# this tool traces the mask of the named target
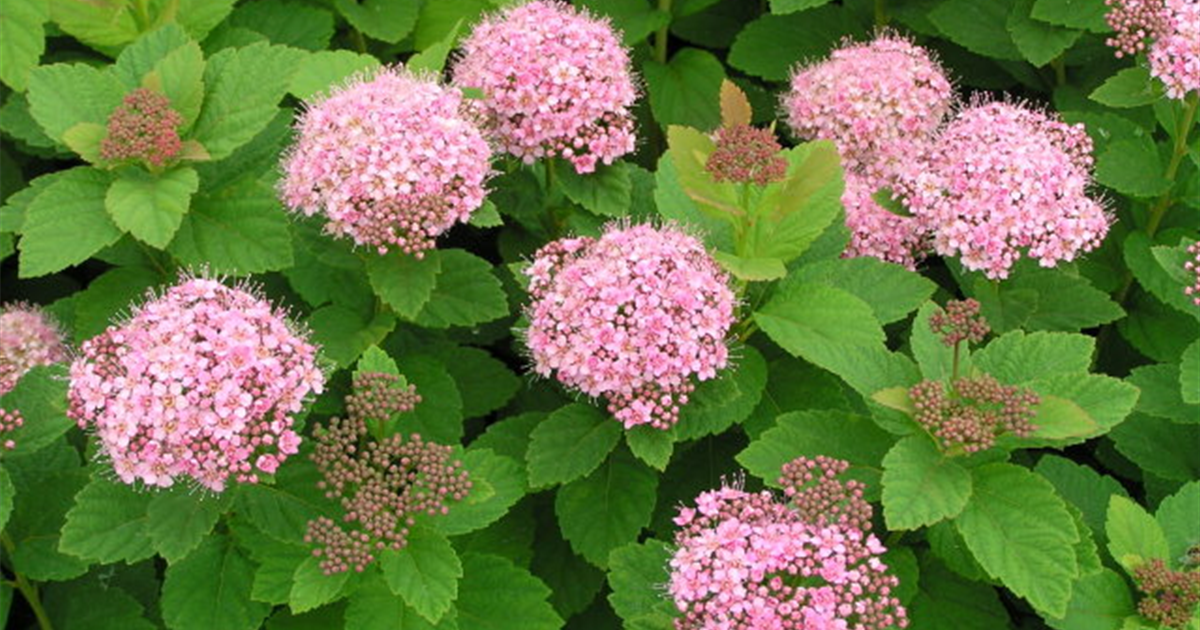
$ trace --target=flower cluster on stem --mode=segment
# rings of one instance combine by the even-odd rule
[[[147,88],[136,88],[127,94],[120,105],[111,114],[107,122],[107,133],[100,143],[100,156],[106,161],[139,161],[151,168],[159,169],[178,156],[182,148],[182,142],[178,131],[184,122],[182,116],[172,108],[169,99],[164,95]]]
[[[948,392],[941,381],[924,381],[910,388],[909,396],[916,411],[915,420],[935,437],[944,451],[972,453],[991,448],[999,435],[1008,434],[1023,438],[1032,434],[1038,428],[1031,422],[1041,398],[1031,390],[1017,386],[1003,385],[990,375],[954,379]]]
[[[759,129],[747,124],[719,127],[714,134],[715,148],[706,161],[705,167],[716,182],[728,182],[763,186],[784,179],[788,166],[787,161],[781,154],[782,148],[772,132],[766,129]]]
[[[1105,0],[1110,9],[1106,17],[1115,34],[1107,40],[1108,45],[1116,48],[1116,57],[1146,52],[1151,75],[1161,80],[1169,98],[1182,99],[1190,92],[1200,91],[1200,4],[1192,0]]]
[[[1162,559],[1152,559],[1134,569],[1133,578],[1142,597],[1138,603],[1138,612],[1144,617],[1167,628],[1177,629],[1186,626],[1193,618],[1193,614],[1200,599],[1200,572],[1192,571],[1176,571],[1169,569]]]
[[[5,395],[14,388],[22,376],[35,367],[57,363],[64,360],[67,354],[62,332],[53,320],[39,308],[22,303],[13,303],[0,308],[0,396]],[[0,408],[0,436],[14,431],[25,423],[21,410]],[[16,443],[13,439],[0,437],[0,446],[7,450],[15,449]]]

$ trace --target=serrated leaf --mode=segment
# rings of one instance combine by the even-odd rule
[[[288,91],[299,99],[306,100],[318,98],[341,85],[350,78],[360,73],[369,72],[380,67],[380,62],[375,57],[346,50],[323,50],[306,56],[299,64],[292,78]]]
[[[4,15],[0,22],[0,80],[17,92],[25,91],[30,71],[37,66],[40,58],[45,49],[45,35],[44,24],[49,19],[48,0],[4,0],[0,5],[0,14]]]
[[[751,210],[753,219],[746,232],[740,252],[749,257],[776,258],[789,262],[803,254],[843,212],[840,198],[843,191],[842,169],[835,145],[828,141],[814,141],[794,146],[783,154],[789,164],[785,179],[766,186],[758,202]]]
[[[920,559],[920,591],[908,608],[911,627],[926,630],[1008,630],[1011,626],[1009,617],[994,588],[988,585],[966,579],[948,569],[929,554],[923,554]]]
[[[396,325],[395,317],[388,313],[380,313],[368,320],[357,311],[338,305],[329,305],[315,310],[305,322],[312,330],[313,337],[321,346],[323,355],[333,360],[342,367],[351,365],[367,347],[379,343]]]
[[[1136,232],[1130,234],[1126,239],[1124,247],[1125,261],[1141,285],[1161,301],[1181,312],[1196,319],[1200,319],[1200,310],[1194,302],[1194,297],[1186,295],[1182,287],[1190,286],[1190,279],[1183,265],[1193,258],[1186,250],[1186,241],[1175,247],[1153,246],[1148,237],[1144,233]]]
[[[1007,20],[1016,0],[943,0],[928,13],[928,18],[946,38],[974,53],[993,58],[1008,60],[1021,60],[1022,56],[1006,27]]]
[[[1066,615],[1060,619],[1050,618],[1046,620],[1047,624],[1056,630],[1120,630],[1126,617],[1136,614],[1136,609],[1128,586],[1122,577],[1110,569],[1103,568],[1099,572],[1083,576],[1075,585]]]
[[[1020,331],[1006,333],[972,355],[975,367],[1004,383],[1021,384],[1044,378],[1066,374],[1086,374],[1090,366],[1095,344],[1094,337],[1078,334],[1039,332],[1027,334]]]
[[[915,435],[899,440],[883,459],[882,492],[885,519],[890,530],[911,530],[957,516],[965,507],[972,493],[971,473],[952,459],[945,457],[925,435]]]
[[[113,482],[101,477],[94,477],[75,498],[75,505],[67,514],[59,546],[62,551],[84,559],[107,563],[122,561],[133,563],[153,555],[153,546],[147,530],[147,508],[152,498],[151,494],[138,492],[128,485]]]
[[[399,252],[392,252],[384,256],[370,255],[366,260],[366,270],[374,292],[401,317],[407,319],[414,319],[430,300],[439,275],[441,271],[441,256],[427,255],[421,259]]]
[[[105,200],[105,208],[116,225],[149,245],[161,249],[168,245],[178,230],[189,207],[191,197],[199,187],[199,177],[193,168],[181,166],[156,176],[139,169],[126,169],[109,188]]]
[[[393,593],[402,597],[406,603],[431,623],[437,623],[450,609],[458,593],[458,582],[463,574],[463,567],[454,549],[444,536],[426,528],[416,527],[410,529],[407,544],[399,551],[383,551],[380,561],[384,579]]]
[[[66,514],[73,506],[73,499],[86,484],[88,480],[85,470],[80,468],[77,453],[63,442],[59,442],[62,448],[50,448],[32,457],[7,457],[5,465],[15,487],[14,510],[4,530],[16,547],[6,558],[13,569],[30,579],[39,581],[68,580],[86,573],[89,563],[58,549]],[[55,452],[64,453],[66,457],[60,459],[54,456]]]
[[[93,164],[99,164],[103,161],[100,152],[100,146],[107,133],[107,129],[98,123],[82,122],[65,131],[62,138],[63,143],[87,162]]]
[[[754,319],[770,338],[791,354],[828,369],[837,363],[838,356],[855,347],[882,347],[884,334],[869,305],[852,294],[825,284],[797,282],[786,286],[786,290],[778,293],[754,314]]]
[[[1015,45],[1025,59],[1035,66],[1040,67],[1046,65],[1069,49],[1082,35],[1081,31],[1063,28],[1034,19],[1029,15],[1036,0],[1016,0],[1007,18],[1007,28]]]
[[[1016,594],[1026,599],[1037,609],[1054,617],[1063,617],[1070,599],[1072,584],[1079,574],[1074,547],[1079,538],[1073,519],[1049,482],[1021,467],[1005,462],[978,467],[972,471],[974,492],[966,507],[955,521],[969,549],[985,570]]]
[[[1113,557],[1127,572],[1131,572],[1143,563],[1152,559],[1169,560],[1170,549],[1162,528],[1154,518],[1140,506],[1126,497],[1114,495],[1109,500],[1105,530],[1108,540],[1108,548]]]
[[[183,117],[182,132],[188,131],[199,115],[205,94],[204,73],[206,65],[201,47],[194,42],[189,42],[172,51],[155,64],[152,75],[148,76],[147,80],[152,78],[157,87],[169,100],[172,108]]]
[[[111,113],[121,102],[126,90],[111,72],[83,64],[55,64],[37,67],[29,75],[29,112],[51,139],[61,140],[66,130],[82,122],[89,122],[104,125]]]
[[[292,242],[287,219],[269,184],[259,180],[248,180],[208,193],[197,194],[192,200],[191,207],[167,249],[183,263],[194,266],[206,265],[212,272],[241,275],[284,269],[293,264]]]
[[[283,0],[259,0],[238,6],[229,17],[228,24],[254,30],[267,36],[272,43],[293,46],[297,48],[315,51],[320,51],[328,47],[335,30],[333,14],[324,9],[302,3]]]
[[[640,425],[625,431],[626,443],[636,457],[657,470],[664,471],[670,461],[674,448],[674,439],[670,433],[645,425]]]
[[[184,557],[201,543],[212,530],[223,511],[222,501],[177,487],[169,491],[156,493],[147,505],[145,529],[155,551],[172,563]]]
[[[473,445],[462,457],[463,467],[471,477],[472,489],[464,500],[452,506],[449,513],[438,518],[435,524],[438,530],[448,535],[455,536],[478,530],[488,526],[505,514],[525,494],[524,468],[513,459]]]
[[[598,164],[594,173],[580,174],[566,164],[554,164],[560,175],[559,181],[562,191],[570,199],[596,215],[607,217],[620,217],[628,214],[631,206],[632,183],[630,177],[628,166],[622,162],[609,165]]]
[[[868,304],[881,324],[888,324],[902,319],[929,299],[937,288],[936,284],[926,278],[899,265],[888,263],[869,257],[858,257],[817,262],[799,267],[785,282],[818,282],[830,285],[853,294]]]
[[[232,532],[240,548],[252,558],[256,564],[250,596],[252,600],[275,605],[286,605],[290,602],[298,566],[313,556],[311,545],[290,544],[282,542],[266,534],[251,524],[243,524],[237,520],[233,520]]]
[[[371,575],[364,582],[348,599],[345,614],[345,627],[360,630],[455,630],[459,627],[454,621],[455,613],[447,614],[436,627],[430,624],[390,591],[380,575]]]
[[[468,554],[463,559],[463,577],[459,585],[459,595],[456,605],[459,627],[483,630],[557,630],[563,623],[547,600],[549,589],[526,570],[499,556],[479,554]]]
[[[334,0],[334,5],[342,16],[357,30],[370,37],[394,44],[399,42],[412,31],[417,22],[420,4],[417,0]]]
[[[909,341],[909,345],[925,379],[946,381],[953,375],[954,352],[953,347],[944,344],[940,335],[935,334],[930,327],[929,320],[939,307],[935,302],[926,302],[919,310],[913,322]],[[959,355],[959,368],[962,373],[970,373],[972,364],[970,348],[961,348]]]
[[[721,124],[725,127],[732,127],[740,125],[751,125],[753,113],[750,103],[745,93],[732,82],[727,79],[721,83],[720,94]]]
[[[533,538],[533,556],[529,569],[551,589],[550,602],[560,616],[569,618],[588,608],[604,586],[604,573],[573,552],[561,534],[555,519],[538,519]]]
[[[237,514],[244,516],[259,529],[276,540],[286,543],[302,544],[308,521],[315,519],[330,509],[330,505],[315,485],[323,478],[311,461],[290,461],[278,471],[274,487],[263,484],[240,484],[235,487],[234,510]],[[295,455],[292,459],[307,458],[303,455]]]
[[[641,616],[657,613],[674,615],[673,607],[660,591],[662,585],[670,580],[668,562],[672,554],[667,544],[654,538],[638,543],[632,543],[616,549],[610,554],[610,568],[608,579],[612,591],[607,598],[615,612],[628,623]]]
[[[456,382],[463,399],[463,417],[472,418],[483,416],[503,407],[522,388],[522,381],[501,361],[485,350],[466,346],[460,346],[447,351],[446,367]]]
[[[1200,478],[1200,451],[1193,446],[1200,442],[1200,424],[1180,424],[1164,419],[1135,413],[1109,433],[1118,451],[1145,470],[1165,479],[1184,482]]]
[[[488,262],[463,250],[451,249],[428,252],[427,257],[438,256],[440,267],[430,299],[416,316],[415,321],[418,325],[433,328],[444,328],[452,326],[470,326],[494,320],[508,315],[507,299],[499,281],[495,276]]]
[[[206,98],[193,130],[194,138],[205,147],[213,160],[218,160],[229,155],[263,130],[275,115],[278,103],[287,91],[293,74],[305,54],[293,48],[258,43],[249,46],[222,50],[209,59],[204,74],[204,82],[207,87]]]
[[[681,407],[679,422],[669,430],[675,441],[693,440],[708,435],[722,433],[731,426],[746,419],[753,411],[761,398],[767,379],[767,365],[761,354],[751,346],[746,346],[737,353],[743,355],[714,378],[699,383],[693,393],[689,395],[689,402]]]
[[[82,262],[103,248],[116,242],[122,233],[112,222],[104,208],[104,198],[112,177],[106,173],[88,168],[76,168],[65,172],[33,199],[26,208],[21,239],[18,244],[20,255],[20,276],[24,278],[42,276]]]
[[[48,585],[44,591],[42,604],[53,627],[68,630],[80,629],[93,630],[153,630],[158,627],[144,616],[144,606],[125,589],[107,581],[87,578],[64,584]]]
[[[1164,96],[1161,82],[1153,81],[1147,68],[1140,66],[1134,66],[1120,71],[1110,77],[1090,94],[1089,99],[1107,106],[1117,108],[1125,108],[1138,107],[1155,103]]]
[[[1186,484],[1172,495],[1162,500],[1155,514],[1155,519],[1161,527],[1168,543],[1168,560],[1177,561],[1187,556],[1188,550],[1195,545],[1200,544],[1200,519],[1195,518],[1200,512],[1200,481],[1193,481]]]
[[[186,557],[167,568],[162,588],[161,605],[163,619],[171,630],[209,630],[215,628],[226,630],[252,630],[258,627],[271,611],[269,605],[249,600],[253,577],[253,564],[240,551],[226,535],[215,535],[208,538],[195,550]]]
[[[1102,0],[1036,0],[1032,12],[1032,18],[1052,24],[1074,28],[1084,29],[1096,33],[1108,33],[1111,27],[1106,23],[1105,16],[1108,11],[1108,5]]]
[[[638,461],[625,449],[618,449],[601,466],[586,477],[562,486],[556,493],[555,509],[563,535],[577,553],[596,566],[603,568],[608,567],[608,555],[614,549],[636,539],[641,530],[649,524],[655,506],[658,475]]]
[[[446,62],[457,39],[463,23],[460,19],[443,38],[411,56],[405,63],[406,68],[415,72],[429,72],[440,76],[445,68]]]
[[[390,430],[403,434],[417,433],[429,440],[444,444],[459,443],[463,434],[462,411],[463,405],[461,395],[454,380],[450,375],[445,365],[445,359],[431,354],[406,356],[401,367],[409,382],[415,385],[418,393],[422,395],[422,400],[413,411],[399,416]]]
[[[53,443],[73,426],[74,422],[67,417],[66,370],[62,365],[34,367],[17,381],[16,386],[0,398],[0,408],[20,411],[24,419],[22,426],[6,433],[3,439],[15,442],[14,450],[6,450],[5,455],[11,457],[35,453]]]
[[[684,48],[674,54],[668,64],[652,60],[647,61],[644,66],[644,74],[648,88],[650,105],[656,121],[664,128],[670,125],[683,125],[708,130],[720,125],[719,94],[720,86],[725,77],[724,67],[718,59],[709,52],[694,48]]]
[[[533,430],[526,457],[528,462],[530,486],[537,488],[570,482],[590,474],[603,462],[621,438],[622,430],[620,424],[605,413],[588,404],[574,403],[554,411]]]
[[[1146,134],[1115,140],[1097,157],[1095,169],[1096,180],[1100,183],[1129,196],[1141,198],[1154,197],[1168,190],[1171,184],[1162,174],[1164,169],[1159,151],[1153,139]]]
[[[1039,270],[1016,274],[1000,286],[1000,294],[1031,291],[1037,293],[1036,306],[1021,325],[1027,330],[1076,331],[1116,321],[1125,315],[1125,311],[1104,292],[1094,287],[1084,278],[1069,275],[1061,270]]]
[[[299,614],[315,609],[337,599],[352,573],[346,571],[327,576],[320,567],[321,558],[309,555],[294,569],[288,600],[289,607],[293,613]]]
[[[741,29],[731,47],[728,60],[730,65],[750,75],[772,81],[786,81],[796,62],[822,58],[844,38],[857,37],[866,34],[851,14],[840,7],[824,6],[815,9],[783,15],[763,15]]]
[[[1122,485],[1111,477],[1102,475],[1091,468],[1074,462],[1065,458],[1052,455],[1047,455],[1038,462],[1035,471],[1054,485],[1058,494],[1081,511],[1086,524],[1098,537],[1098,542],[1104,544],[1104,527],[1109,498],[1114,495],[1126,496],[1126,492]]]

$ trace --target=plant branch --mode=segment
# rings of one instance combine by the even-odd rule
[[[658,0],[658,10],[666,14],[667,18],[667,22],[660,28],[656,31],[654,41],[654,57],[659,63],[667,63],[669,30],[670,26],[672,5],[672,0]]]
[[[13,570],[14,579],[12,583],[25,599],[33,612],[41,630],[53,630],[53,626],[40,600],[36,584],[32,582],[21,573]],[[15,551],[15,543],[7,532],[0,532],[0,540],[6,553],[11,556]]]

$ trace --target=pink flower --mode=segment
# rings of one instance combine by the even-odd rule
[[[1116,56],[1133,55],[1148,49],[1150,73],[1162,81],[1170,98],[1183,99],[1188,92],[1200,90],[1200,3],[1193,0],[1105,0],[1111,8],[1106,17],[1109,24],[1117,33],[1106,42],[1117,49]]]
[[[40,308],[22,303],[4,305],[0,312],[0,397],[11,390],[23,375],[34,367],[53,364],[65,360],[67,351],[62,333],[55,322]]]
[[[538,375],[554,375],[563,384],[591,396],[605,396],[609,411],[628,428],[645,423],[664,430],[674,424],[694,385],[691,377],[706,381],[727,365],[728,354],[724,339],[733,321],[734,293],[728,288],[728,278],[698,240],[672,227],[609,225],[600,239],[580,238],[562,239],[542,247],[525,273],[530,277],[529,291],[534,301],[525,310],[530,324],[524,335]]]
[[[630,109],[637,97],[628,51],[609,22],[557,0],[535,0],[509,8],[478,23],[462,45],[464,53],[452,69],[454,85],[482,90],[484,97],[471,103],[487,119],[487,129],[502,151],[530,163],[541,158],[561,157],[571,162],[579,173],[592,172],[599,161],[607,164],[634,149],[633,121]]]
[[[283,314],[248,289],[228,287],[215,280],[191,277],[133,309],[130,318],[83,344],[80,356],[71,364],[68,414],[83,427],[94,427],[104,453],[123,482],[168,487],[179,477],[189,477],[208,490],[222,492],[229,478],[252,484],[258,479],[252,467],[270,473],[295,451],[299,440],[292,428],[293,414],[310,394],[320,392],[325,378],[315,366],[317,348],[291,326]],[[268,348],[265,337],[280,341]]]
[[[182,116],[172,108],[169,100],[166,96],[147,88],[136,88],[125,96],[122,103],[112,113],[107,122],[107,132],[100,145],[100,155],[106,161],[140,161],[149,167],[160,168],[175,158],[183,147],[178,131],[184,122]]]
[[[884,261],[902,265],[911,270],[916,268],[916,263],[924,258],[930,247],[929,238],[919,221],[912,217],[895,213],[880,205],[875,199],[876,189],[870,186],[867,179],[850,172],[845,172],[845,188],[841,199],[846,213],[845,222],[851,233],[851,239],[844,253],[845,257],[871,256]]]
[[[459,89],[439,86],[433,80],[415,76],[402,68],[392,67],[354,80],[325,97],[312,100],[295,124],[299,139],[284,157],[281,196],[290,208],[307,216],[322,213],[328,221],[326,231],[384,253],[393,247],[420,257],[421,252],[434,247],[434,239],[481,206],[486,193],[484,184],[490,173],[490,149],[474,122],[463,113],[462,95]]]

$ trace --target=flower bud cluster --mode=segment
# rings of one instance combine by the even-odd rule
[[[1108,45],[1116,48],[1117,58],[1147,51],[1151,75],[1162,81],[1170,98],[1183,99],[1188,92],[1200,90],[1200,4],[1194,0],[1105,0],[1110,9],[1106,17],[1115,34],[1107,40]]]
[[[119,479],[132,485],[137,479],[151,486],[169,487],[180,477],[189,477],[208,490],[222,492],[231,476],[238,482],[257,483],[260,474],[272,474],[287,457],[298,452],[300,437],[293,429],[293,416],[302,410],[305,399],[323,388],[324,377],[316,362],[316,347],[288,322],[284,314],[246,287],[232,288],[212,279],[190,278],[132,310],[132,316],[83,344],[80,356],[71,364],[68,414],[82,427],[93,427]]]
[[[674,521],[680,527],[675,536],[676,550],[669,563],[671,574],[669,592],[682,616],[674,621],[676,629],[717,628],[733,630],[838,628],[849,630],[880,630],[908,626],[906,612],[894,594],[899,583],[879,558],[886,550],[876,537],[853,524],[861,515],[859,509],[844,511],[845,498],[856,504],[854,489],[845,495],[825,480],[832,461],[793,463],[787,466],[782,480],[790,484],[812,477],[803,483],[817,482],[813,489],[792,493],[793,501],[827,502],[835,511],[809,520],[816,513],[778,501],[770,492],[748,493],[736,485],[702,493],[693,507],[682,507]]]
[[[326,231],[384,253],[393,248],[418,257],[435,246],[434,239],[458,222],[464,222],[484,202],[486,180],[490,173],[490,150],[480,130],[463,111],[463,97],[459,89],[439,86],[433,79],[415,76],[402,68],[391,67],[357,78],[327,96],[311,100],[296,123],[297,142],[284,157],[281,196],[288,207],[309,217],[320,212],[327,218]]]
[[[865,532],[871,529],[872,506],[863,497],[865,486],[857,480],[844,481],[839,478],[849,467],[848,461],[822,456],[816,458],[800,457],[783,465],[778,482],[792,506],[805,522],[821,527],[833,525],[857,529]]]
[[[563,384],[591,396],[605,396],[609,412],[627,428],[645,423],[666,430],[678,421],[680,409],[694,388],[692,377],[708,381],[728,363],[725,337],[732,323],[735,298],[724,273],[697,239],[673,227],[611,224],[600,238],[565,238],[543,247],[525,272],[530,279],[529,291],[533,299],[525,310],[530,323],[524,335],[538,375],[554,375]]]
[[[1152,559],[1135,568],[1133,578],[1142,597],[1138,604],[1138,610],[1140,615],[1167,628],[1182,629],[1193,619],[1193,615],[1200,600],[1200,572],[1192,571],[1174,571],[1169,569],[1162,559]]]
[[[947,392],[940,381],[924,381],[912,387],[908,392],[916,411],[915,420],[935,436],[943,450],[959,448],[968,453],[986,450],[994,445],[996,437],[1003,434],[1010,434],[1022,438],[1029,436],[1038,428],[1031,422],[1041,398],[1029,389],[1003,385],[988,374],[973,378],[961,378],[953,382],[951,391]]]
[[[395,374],[376,372],[355,373],[352,380],[352,393],[345,398],[346,414],[353,419],[366,419],[386,420],[397,414],[412,411],[421,401],[421,396],[417,394],[415,385],[409,384],[404,387],[397,386],[401,377]]]
[[[7,305],[0,309],[0,397],[12,390],[22,376],[34,367],[57,363],[67,358],[67,349],[63,340],[63,334],[54,321],[39,308],[21,303]]]
[[[635,136],[631,108],[638,94],[630,68],[629,53],[607,19],[602,19],[557,0],[538,0],[517,4],[480,22],[462,44],[463,53],[453,68],[454,85],[481,90],[485,96],[470,103],[484,116],[489,134],[500,150],[530,163],[538,159],[560,157],[570,162],[578,173],[591,173],[599,162],[606,164],[634,150]]]
[[[944,308],[937,309],[931,316],[929,322],[930,329],[936,334],[941,335],[942,341],[947,347],[952,347],[964,341],[975,343],[982,341],[990,331],[990,326],[980,313],[981,305],[977,300],[969,298],[964,300],[956,300],[948,301]]]
[[[1187,251],[1193,258],[1185,262],[1184,266],[1184,270],[1194,276],[1192,280],[1192,284],[1184,289],[1185,295],[1192,297],[1193,302],[1196,306],[1200,306],[1200,241],[1199,241],[1188,246]]]
[[[183,145],[178,131],[184,122],[182,116],[172,108],[168,97],[147,88],[136,88],[127,94],[120,105],[111,114],[107,122],[107,133],[100,143],[100,156],[106,161],[139,161],[152,168],[160,168],[177,157]]]
[[[786,175],[788,162],[781,154],[782,148],[772,132],[766,129],[759,129],[747,124],[740,124],[729,127],[721,127],[714,133],[715,149],[704,166],[716,182],[751,183],[761,186],[784,179]]]

